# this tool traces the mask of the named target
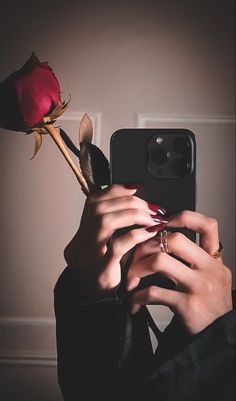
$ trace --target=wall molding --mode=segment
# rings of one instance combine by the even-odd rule
[[[56,325],[54,319],[42,318],[5,317],[1,317],[0,320],[0,364],[25,365],[56,366],[57,361],[56,352]]]
[[[170,114],[162,115],[164,114],[157,115],[159,114],[140,113],[136,113],[136,126],[139,128],[145,128],[147,125],[147,123],[159,123],[163,122],[170,123],[178,122],[179,123],[187,123],[185,122],[194,123],[201,123],[205,124],[207,123],[212,124],[210,123],[216,124],[214,123],[221,124],[235,124],[235,115],[184,115]]]
[[[2,317],[0,320],[0,365],[23,365],[56,367],[57,363],[56,346],[56,325],[54,319],[42,318],[7,317],[6,317]],[[165,321],[159,321],[158,326],[162,332],[169,322]],[[156,342],[151,333],[153,345],[155,348]]]
[[[17,366],[15,365],[35,366],[42,366],[53,367],[57,367],[57,359],[52,357],[51,359],[50,357],[44,358],[43,356],[39,357],[34,355],[28,356],[24,355],[20,356],[16,355],[8,355],[4,356],[0,356],[0,365],[12,365]]]

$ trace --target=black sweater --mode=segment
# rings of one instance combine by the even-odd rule
[[[145,307],[137,315],[131,316],[126,306],[117,293],[112,297],[85,303],[80,298],[80,284],[73,274],[68,266],[57,280],[54,292],[55,296],[55,309],[57,329],[58,367],[58,380],[65,401],[115,401],[119,400],[126,401],[235,401],[235,312],[231,311],[218,319],[200,333],[192,337],[188,337],[182,330],[178,320],[174,317],[169,325],[161,336],[155,353],[153,353],[149,334]]]

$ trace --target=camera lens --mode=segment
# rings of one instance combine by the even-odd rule
[[[170,153],[165,150],[166,149],[160,148],[154,151],[152,155],[153,159],[157,165],[163,165],[167,160],[170,156]]]
[[[173,173],[180,177],[185,177],[189,175],[191,167],[191,164],[183,159],[179,160],[177,160],[173,163],[172,167]]]
[[[187,150],[188,148],[189,150],[190,143],[187,138],[186,138],[182,136],[175,139],[174,139],[173,143],[173,147],[176,153],[180,154],[184,154]]]

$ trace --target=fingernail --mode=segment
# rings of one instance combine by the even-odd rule
[[[138,189],[136,190],[142,189],[144,185],[142,184],[124,184],[124,186],[128,189]]]
[[[155,221],[157,223],[162,223],[166,224],[168,223],[168,219],[158,215],[153,216],[152,214],[151,216],[154,222]]]
[[[161,223],[158,224],[153,226],[151,226],[147,228],[146,229],[147,232],[157,232],[161,230],[165,227],[165,224]]]
[[[156,204],[152,203],[148,203],[148,208],[156,213],[159,213],[163,215],[166,213],[166,210],[160,206]]]

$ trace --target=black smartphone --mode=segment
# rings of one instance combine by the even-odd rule
[[[196,207],[196,144],[195,135],[190,130],[184,129],[164,129],[160,128],[154,129],[141,129],[121,129],[113,133],[110,142],[110,153],[111,183],[128,184],[138,183],[143,185],[142,189],[137,191],[135,195],[149,202],[158,204],[167,210],[167,217],[183,210],[190,210],[194,211]],[[172,284],[161,275],[155,274],[156,284],[168,288],[172,288]],[[194,241],[197,239],[195,233],[187,229],[177,229],[182,232],[189,238]],[[141,287],[144,287],[150,283],[149,277],[145,285],[145,279],[142,279]]]

